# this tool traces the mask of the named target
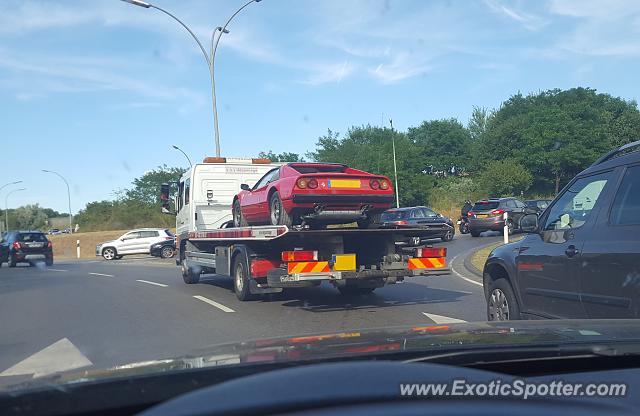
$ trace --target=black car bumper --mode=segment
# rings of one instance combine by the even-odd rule
[[[395,197],[392,195],[381,195],[383,196],[372,195],[315,195],[293,195],[292,199],[294,203],[298,204],[313,203],[329,203],[333,204],[348,203],[389,203],[393,202]]]

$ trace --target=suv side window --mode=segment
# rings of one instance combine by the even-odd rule
[[[616,195],[611,209],[610,218],[610,223],[614,225],[635,225],[640,224],[640,166],[635,166],[627,169]]]
[[[131,232],[126,234],[121,238],[124,240],[130,240],[140,238],[140,233],[138,232]]]
[[[147,238],[154,237],[158,237],[159,235],[158,231],[142,231],[138,234],[140,234],[140,238]]]
[[[517,208],[525,208],[527,207],[526,204],[525,204],[521,201],[516,199],[515,201],[514,199],[514,202]]]
[[[601,193],[611,176],[611,172],[607,172],[577,179],[562,195],[551,208],[546,220],[544,227],[544,231],[553,230],[561,230],[578,228],[585,224]]]
[[[517,206],[515,200],[507,200],[505,204],[507,208],[517,208]]]

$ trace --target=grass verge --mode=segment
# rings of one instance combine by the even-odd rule
[[[95,258],[95,248],[97,244],[117,238],[129,230],[116,230],[114,231],[102,231],[79,233],[72,234],[52,235],[48,236],[53,245],[54,259],[73,259],[77,258],[76,251],[76,241],[80,241],[81,254],[80,259]]]
[[[471,257],[470,261],[473,266],[477,269],[481,271],[483,270],[485,262],[489,255],[491,251],[500,246],[505,244],[501,241],[500,241],[482,248],[474,252]],[[525,236],[519,235],[514,237],[510,237],[510,242],[514,242],[520,240]]]

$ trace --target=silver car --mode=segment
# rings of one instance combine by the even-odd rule
[[[107,260],[121,259],[124,255],[139,254],[149,254],[152,245],[168,240],[174,240],[175,236],[170,230],[166,229],[145,228],[129,231],[117,239],[101,243],[96,246],[96,256],[101,256]]]

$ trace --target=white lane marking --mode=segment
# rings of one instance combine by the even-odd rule
[[[459,323],[464,323],[468,321],[466,321],[455,318],[440,315],[423,312],[424,315],[433,321],[437,324]]]
[[[35,378],[58,372],[70,370],[93,365],[91,361],[79,351],[77,347],[66,338],[63,338],[2,372],[0,376],[9,376],[33,374],[33,378]]]
[[[89,272],[89,275],[105,277],[114,277],[114,275],[98,273]]]
[[[234,310],[214,301],[202,296],[196,295],[193,296],[193,297],[204,302],[209,304],[223,311],[228,313],[235,312]]]
[[[57,269],[47,268],[47,270],[57,272],[68,272],[68,270]]]
[[[461,254],[457,255],[452,259],[450,263],[451,265],[451,271],[456,275],[462,279],[468,282],[482,287],[483,285],[482,283],[468,278],[464,276],[455,270],[454,265],[455,260],[460,256],[460,255]]]
[[[136,281],[149,284],[154,285],[161,287],[166,287],[169,285],[154,282],[145,280],[137,279]]]

